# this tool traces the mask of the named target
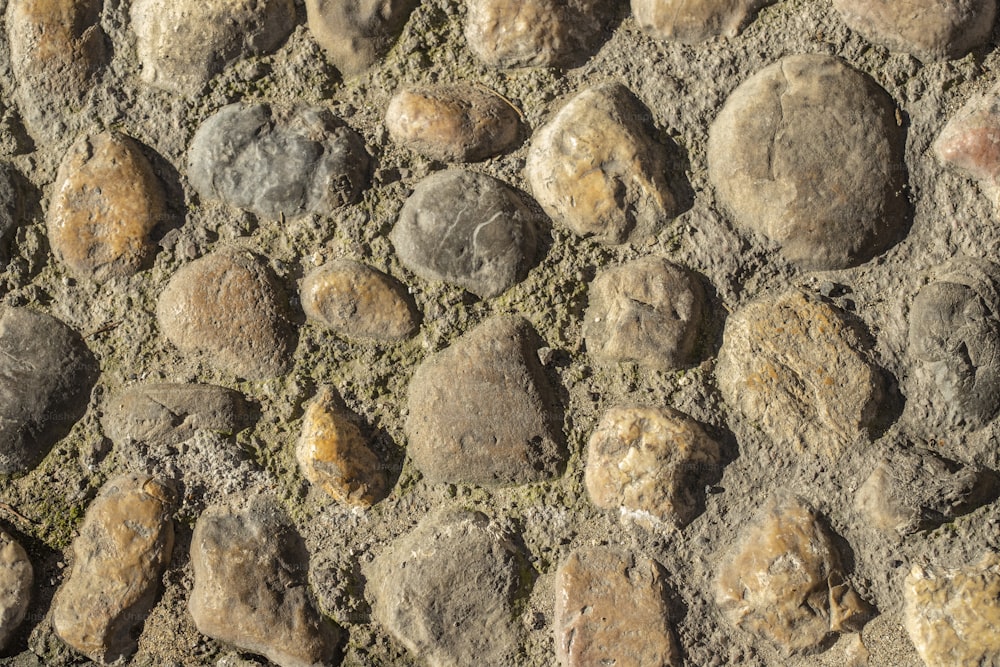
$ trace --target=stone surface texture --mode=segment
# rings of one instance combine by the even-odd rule
[[[23,196],[19,173],[13,166],[5,162],[0,162],[0,270],[5,269],[11,257],[15,231],[21,223],[24,209]]]
[[[401,32],[411,12],[419,4],[419,0],[305,0],[309,30],[316,41],[325,51],[329,59],[345,77],[359,75],[375,64],[389,51]]]
[[[27,615],[30,605],[34,580],[34,570],[28,555],[19,542],[6,532],[0,530],[0,650],[6,649],[11,639]]]
[[[695,44],[720,36],[732,38],[751,20],[758,10],[775,0],[631,0],[631,7],[633,16],[642,29],[653,37],[686,43]]]

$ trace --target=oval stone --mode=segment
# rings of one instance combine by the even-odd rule
[[[1000,88],[995,87],[983,95],[974,96],[949,120],[933,144],[934,153],[942,162],[967,176],[977,180],[996,201],[997,188],[1000,184]]]
[[[631,0],[632,13],[640,27],[647,33],[657,38],[693,44],[719,36],[735,37],[757,11],[775,0]]]
[[[375,2],[368,0],[305,0],[309,30],[318,44],[324,49],[329,59],[345,77],[358,75],[377,63],[393,46],[413,9],[419,4],[419,0],[382,0]]]
[[[25,618],[29,607],[34,579],[34,571],[26,550],[11,536],[4,531],[0,531],[0,650],[5,649],[11,638]]]

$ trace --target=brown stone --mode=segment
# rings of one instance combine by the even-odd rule
[[[29,606],[34,578],[33,568],[25,550],[16,540],[4,531],[0,531],[0,650],[4,649],[26,616]]]
[[[120,133],[107,132],[82,137],[70,148],[61,165],[47,219],[49,242],[57,258],[76,276],[102,282],[111,278],[130,276],[142,269],[155,249],[149,235],[164,216],[164,196],[162,187],[136,143]]]
[[[959,172],[978,181],[996,203],[998,199],[1000,180],[1000,87],[994,87],[987,94],[972,97],[947,123],[933,145],[933,150],[938,159]]]
[[[598,665],[613,665],[617,667],[679,667],[683,661],[671,628],[664,581],[665,575],[660,565],[651,559],[600,547],[574,551],[557,570],[555,621],[556,658],[563,667],[586,667]]]
[[[367,0],[305,0],[309,29],[317,43],[325,50],[329,59],[346,78],[363,73],[386,55],[398,38],[411,12],[419,4],[419,0],[382,0],[378,2]]]
[[[658,38],[692,44],[705,41],[718,36],[735,37],[747,22],[762,8],[775,0],[631,0],[631,8],[636,21],[645,32]]]

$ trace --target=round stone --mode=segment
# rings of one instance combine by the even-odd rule
[[[705,41],[717,36],[734,37],[758,10],[775,0],[631,0],[632,13],[640,27],[649,34],[657,38],[692,44]]]
[[[947,123],[933,145],[934,154],[945,164],[976,180],[995,197],[1000,181],[1000,89],[995,87],[984,95],[973,96]]]
[[[5,649],[12,637],[26,616],[29,606],[34,578],[34,571],[25,549],[12,537],[4,531],[0,531],[0,650]]]
[[[419,0],[386,0],[379,2],[352,0],[305,0],[309,30],[316,41],[325,51],[330,60],[344,76],[351,77],[360,74],[378,62],[392,48],[413,9],[419,4]]]
[[[841,269],[861,264],[880,254],[897,241],[906,226],[905,168],[903,158],[903,130],[896,124],[893,99],[870,78],[838,58],[815,54],[789,56],[763,69],[739,86],[731,95],[710,128],[707,153],[710,178],[718,198],[739,226],[760,234],[779,245],[785,258],[804,269]]]

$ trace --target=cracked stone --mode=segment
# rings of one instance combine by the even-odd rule
[[[984,95],[973,97],[948,121],[933,145],[933,151],[940,161],[964,175],[976,179],[995,205],[1000,205],[1000,87],[994,87]]]
[[[699,43],[720,36],[731,38],[736,36],[761,8],[775,0],[631,0],[631,8],[636,21],[643,30],[654,37],[689,44]]]
[[[675,200],[667,184],[668,158],[666,147],[654,140],[650,113],[628,89],[617,83],[607,83],[578,93],[532,138],[525,170],[533,194],[552,220],[583,236],[592,236],[601,242],[611,244],[645,240],[676,215]]]
[[[386,55],[398,38],[413,9],[419,4],[419,0],[384,0],[377,2],[366,0],[306,0],[308,27],[315,40],[325,51],[330,60],[343,76],[350,77],[363,73]]]
[[[710,178],[720,202],[740,227],[762,235],[777,244],[786,258],[804,269],[840,269],[859,265],[886,251],[905,232],[907,215],[905,167],[903,157],[904,132],[896,123],[894,100],[867,75],[855,70],[837,57],[814,55],[791,55],[767,67],[743,82],[731,95],[710,128],[707,154]]]
[[[0,651],[5,648],[25,618],[29,607],[34,579],[34,571],[25,549],[8,533],[0,530]]]

